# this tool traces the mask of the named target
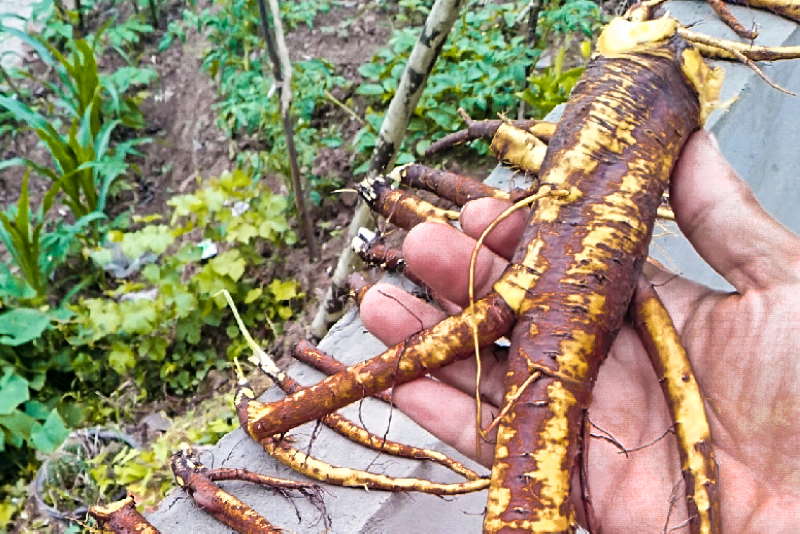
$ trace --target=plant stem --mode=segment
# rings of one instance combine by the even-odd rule
[[[466,0],[437,0],[432,7],[421,34],[410,56],[396,93],[386,113],[369,166],[368,176],[374,176],[383,172],[394,164],[400,146],[405,136],[409,121],[427,83],[428,77],[455,22]],[[320,338],[324,336],[330,326],[338,317],[340,310],[332,305],[333,296],[353,271],[359,260],[351,247],[346,246],[340,256],[332,278],[331,285],[312,323],[311,332],[313,336]],[[350,242],[357,234],[360,228],[370,222],[369,208],[360,200],[348,230],[346,243]]]
[[[150,12],[151,20],[153,27],[157,29],[159,26],[159,22],[157,9],[156,5],[155,0],[148,0],[148,4]]]
[[[295,202],[301,222],[301,228],[308,247],[309,255],[313,262],[318,256],[316,241],[313,230],[313,225],[304,202],[304,192],[301,181],[293,133],[293,127],[290,115],[291,99],[291,65],[283,34],[277,0],[269,0],[271,14],[273,26],[270,26],[265,0],[258,0],[260,18],[269,57],[272,65],[274,81],[280,102],[282,121],[286,138],[293,188],[295,195]]]

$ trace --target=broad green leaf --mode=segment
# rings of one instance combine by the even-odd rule
[[[147,225],[141,231],[125,234],[122,244],[122,252],[132,258],[137,258],[147,251],[151,251],[158,255],[163,254],[175,239],[171,229],[166,225]]]
[[[370,79],[379,79],[382,74],[383,74],[384,68],[383,66],[376,63],[367,63],[360,66],[358,70],[361,75],[365,78]]]
[[[224,275],[229,277],[234,281],[238,281],[243,274],[247,265],[246,261],[242,259],[238,250],[231,249],[209,261],[209,265],[213,271],[220,275]]]
[[[122,318],[118,304],[114,302],[103,299],[89,299],[83,302],[89,312],[89,322],[94,332],[94,339],[98,339],[106,335],[112,335],[117,333],[122,322]]]
[[[291,300],[297,296],[298,294],[297,290],[298,286],[297,282],[290,280],[282,281],[275,278],[268,286],[270,291],[278,302]]]
[[[42,420],[46,419],[52,408],[41,402],[37,400],[32,400],[25,403],[24,408],[25,413],[37,419]]]
[[[109,354],[108,359],[109,364],[119,375],[124,375],[128,369],[133,368],[136,362],[136,358],[131,348],[120,344],[115,344]]]
[[[131,301],[125,301],[120,304],[120,311],[122,318],[121,329],[125,332],[131,334],[145,334],[150,332],[157,323],[156,302],[145,299]]]
[[[39,424],[33,417],[19,410],[16,410],[11,413],[0,415],[0,427],[4,427],[6,440],[10,444],[15,447],[20,447],[24,440],[30,440],[31,430]]]
[[[357,89],[356,93],[362,95],[383,95],[386,91],[382,85],[376,84],[362,84]]]
[[[253,302],[257,299],[261,297],[263,293],[263,289],[259,287],[260,288],[255,288],[249,291],[246,295],[244,300],[245,304],[249,304]]]
[[[29,394],[28,381],[12,371],[7,370],[0,381],[0,415],[8,415],[15,411],[19,405],[29,400]]]
[[[42,333],[50,326],[51,318],[46,314],[31,308],[17,308],[7,312],[0,314],[0,344],[14,346],[18,346],[40,337]]]
[[[45,454],[50,454],[69,436],[69,429],[66,428],[62,419],[57,410],[53,409],[43,424],[31,431],[31,440],[33,444],[37,449]]]
[[[228,243],[238,242],[243,243],[247,243],[259,234],[258,230],[253,225],[248,223],[240,218],[236,218],[231,221],[229,226],[228,226],[225,238]],[[262,236],[263,237],[272,237],[270,236]]]

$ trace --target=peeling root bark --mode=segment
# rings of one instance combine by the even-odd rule
[[[411,188],[419,189],[435,193],[438,197],[446,199],[460,206],[470,201],[478,198],[491,197],[506,200],[510,199],[509,193],[468,177],[441,170],[437,170],[418,164],[409,164],[397,168],[388,175],[392,179],[398,181]]]
[[[105,528],[117,534],[127,534],[131,533],[142,534],[159,534],[160,531],[154,527],[136,510],[133,498],[130,496],[122,500],[103,506],[95,506],[89,509],[89,514]]]
[[[461,463],[437,451],[412,446],[390,440],[372,433],[336,412],[321,418],[321,422],[342,436],[368,449],[399,457],[420,460],[427,460],[442,466],[462,476],[468,480],[477,480],[482,477]],[[280,373],[277,377],[279,387],[287,394],[294,394],[305,388],[285,373]]]
[[[430,145],[425,151],[425,157],[429,157],[441,151],[457,145],[478,139],[493,139],[500,126],[506,124],[518,129],[527,131],[545,142],[549,142],[550,138],[556,130],[556,123],[534,120],[509,121],[501,120],[492,120],[474,121],[468,118],[463,111],[459,109],[469,128],[448,135]]]
[[[315,480],[329,484],[350,487],[358,487],[372,490],[395,491],[414,491],[438,495],[457,495],[487,489],[490,479],[481,477],[461,464],[439,453],[418,449],[403,445],[398,448],[391,447],[391,443],[375,436],[374,439],[385,443],[374,443],[371,438],[364,439],[366,431],[358,427],[358,442],[380,451],[383,444],[387,445],[401,456],[431,460],[450,469],[468,479],[462,483],[438,483],[423,479],[402,477],[391,477],[360,470],[335,466],[311,456],[289,444],[288,441],[279,436],[258,439],[251,435],[271,456],[296,472]],[[241,384],[236,395],[238,403],[242,398],[253,399],[254,394],[247,384]],[[347,427],[347,433],[353,434],[353,423]],[[331,413],[328,418],[336,415]]]
[[[178,483],[185,491],[191,495],[199,509],[209,514],[219,521],[227,525],[238,532],[251,534],[279,534],[281,531],[273,526],[262,516],[256,512],[246,504],[224,491],[211,481],[202,471],[201,466],[193,461],[190,454],[180,452],[173,455],[171,462],[173,472]]]
[[[241,427],[258,442],[310,421],[318,419],[364,397],[410,381],[456,360],[472,356],[474,349],[472,332],[473,324],[479,329],[479,346],[487,346],[508,333],[514,322],[514,313],[502,297],[495,292],[475,304],[474,311],[466,310],[460,314],[446,319],[434,326],[417,333],[378,356],[349,368],[282,400],[267,404],[242,398],[236,404]]]
[[[408,230],[425,221],[435,221],[445,223],[459,219],[459,212],[439,208],[421,199],[410,193],[397,189],[393,189],[389,180],[384,176],[379,176],[373,179],[368,179],[358,185],[359,193],[370,205],[373,210],[383,215],[392,223],[401,228]]]
[[[293,447],[279,438],[270,438],[260,443],[268,453],[280,462],[299,473],[318,481],[330,484],[374,490],[395,491],[413,491],[443,496],[458,495],[486,489],[489,485],[489,478],[480,478],[458,483],[438,483],[423,479],[413,478],[397,478],[371,473],[361,470],[334,466],[313,457]]]
[[[494,287],[520,315],[513,333],[506,382],[506,402],[517,401],[503,418],[499,427],[484,532],[572,532],[577,526],[570,497],[570,483],[576,473],[581,421],[598,371],[622,323],[646,255],[658,206],[674,163],[687,137],[700,127],[703,106],[697,97],[706,98],[704,83],[713,76],[697,53],[675,34],[675,22],[665,18],[642,24],[615,19],[599,39],[599,53],[579,80],[548,149],[540,176],[542,187],[571,191],[569,198],[548,197],[538,201],[511,265]],[[536,371],[543,375],[518,397],[517,389]],[[642,45],[641,36],[643,30],[650,33]]]
[[[668,313],[650,282],[642,276],[638,280],[631,312],[633,322],[650,358],[667,402],[677,438],[686,492],[690,529],[693,534],[722,533],[719,506],[718,471],[711,442],[710,430],[700,389],[696,381],[684,347]]]

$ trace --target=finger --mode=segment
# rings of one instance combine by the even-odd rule
[[[379,283],[372,287],[365,295],[360,307],[360,316],[366,328],[383,343],[388,346],[393,346],[415,333],[438,323],[446,317],[445,313],[425,302],[410,295],[398,287],[389,284]]]
[[[701,256],[741,293],[749,289],[761,289],[785,283],[797,283],[799,270],[791,267],[797,264],[797,252],[800,248],[800,239],[768,214],[761,206],[748,186],[736,173],[720,152],[713,135],[706,131],[699,131],[692,136],[684,148],[673,174],[671,186],[671,198],[678,225]]]
[[[507,209],[511,206],[512,202],[491,198],[482,198],[467,203],[461,211],[460,224],[465,233],[477,240],[489,226],[493,222]],[[526,225],[529,214],[529,209],[521,209],[516,211],[499,223],[484,239],[484,245],[506,259],[511,259],[516,249],[523,231]]]
[[[387,284],[377,284],[365,294],[361,305],[360,314],[365,327],[382,342],[389,346],[395,345],[421,329],[433,326],[444,318],[445,314],[430,305],[394,286]],[[503,397],[503,379],[506,359],[501,350],[483,350],[482,355],[481,392],[484,399],[499,405]],[[433,373],[436,378],[462,392],[474,397],[477,368],[474,358],[467,358],[444,367]]]
[[[498,406],[502,404],[504,397],[504,378],[507,366],[507,351],[498,348],[490,347],[481,351],[481,369],[480,392],[482,400]],[[454,362],[432,373],[435,378],[444,383],[472,397],[474,402],[476,387],[477,364],[474,356],[472,357]]]
[[[461,306],[466,306],[469,302],[468,295],[470,259],[476,243],[472,238],[449,226],[437,223],[424,223],[412,229],[408,234],[403,244],[403,254],[409,269],[442,296]],[[493,284],[502,272],[507,262],[495,253],[484,247],[479,251],[475,267],[475,291],[476,299],[490,293]]]
[[[492,465],[494,450],[493,443],[496,437],[496,430],[486,438],[491,442],[482,444],[480,451],[476,451],[476,405],[472,397],[450,386],[429,378],[422,378],[394,388],[393,400],[403,412],[432,434],[465,455],[488,467]],[[482,426],[487,428],[498,411],[497,406],[485,405],[482,411]]]

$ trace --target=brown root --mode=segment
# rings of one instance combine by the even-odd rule
[[[424,153],[425,157],[429,157],[443,150],[478,139],[489,140],[493,138],[502,124],[509,124],[515,127],[529,132],[547,144],[556,129],[556,123],[534,120],[509,121],[505,120],[493,120],[473,121],[462,109],[458,109],[468,128],[446,136],[430,145]]]
[[[359,470],[334,466],[310,456],[288,444],[285,440],[278,438],[270,438],[260,442],[269,454],[288,467],[307,477],[326,483],[348,487],[358,487],[371,490],[398,491],[415,491],[437,495],[458,495],[486,489],[489,484],[488,478],[480,478],[458,483],[436,483],[425,479],[409,478],[398,478],[381,475]]]
[[[266,519],[244,503],[221,489],[204,474],[203,466],[198,462],[192,451],[188,449],[174,454],[171,461],[171,466],[177,482],[194,500],[199,508],[221,522],[239,532],[252,533],[279,534],[281,531],[269,523]]]
[[[411,188],[420,189],[434,193],[439,197],[450,201],[461,207],[471,200],[488,197],[506,200],[510,198],[509,193],[468,177],[441,170],[437,170],[418,164],[410,164],[396,168],[390,173],[389,177]]]
[[[729,0],[731,3],[745,5],[752,8],[757,8],[767,10],[784,17],[800,22],[800,3],[795,0]]]
[[[694,32],[685,28],[679,27],[676,32],[686,40],[694,44],[703,56],[712,59],[739,60],[733,51],[735,51],[752,61],[773,61],[800,58],[800,46],[784,47],[766,47],[711,37]]]
[[[427,460],[442,466],[462,476],[468,480],[476,480],[482,478],[477,473],[469,469],[461,463],[437,451],[411,446],[387,439],[370,432],[337,413],[333,413],[323,417],[320,421],[340,435],[366,448],[399,457],[412,459]],[[281,389],[287,394],[292,394],[301,391],[305,388],[285,373],[281,373],[274,377]]]
[[[94,506],[89,509],[89,515],[99,522],[103,527],[117,534],[127,534],[132,532],[139,534],[159,534],[160,531],[154,527],[136,510],[133,498],[129,495],[127,498],[104,506]]]
[[[708,3],[720,19],[724,23],[734,31],[741,38],[752,41],[756,39],[758,35],[757,32],[748,30],[742,25],[730,11],[728,7],[724,4],[722,0],[707,0]]]
[[[375,212],[379,213],[388,220],[401,228],[408,230],[425,221],[436,221],[446,223],[459,219],[459,212],[439,208],[407,192],[392,188],[391,182],[386,176],[379,176],[375,178],[365,180],[358,185],[359,193]]]
[[[446,319],[434,326],[417,333],[380,355],[327,378],[315,385],[279,401],[267,404],[239,397],[237,407],[242,428],[257,441],[285,432],[304,423],[318,419],[366,396],[410,381],[460,358],[468,357],[472,352],[472,324],[478,324],[481,346],[487,346],[507,333],[513,324],[514,314],[502,297],[494,293],[475,304],[474,311],[468,310]]]

